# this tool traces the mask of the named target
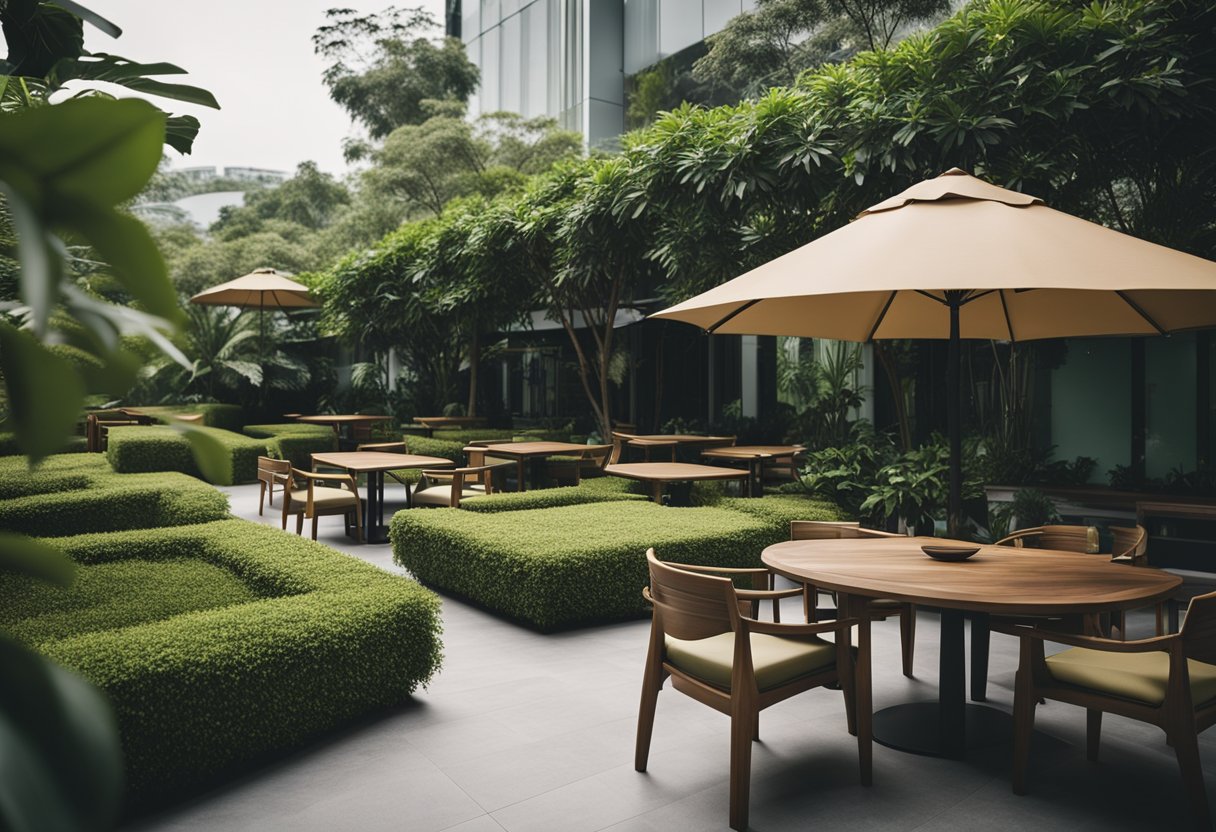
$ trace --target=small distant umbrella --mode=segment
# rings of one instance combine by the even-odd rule
[[[246,275],[204,290],[190,298],[190,302],[195,304],[255,308],[259,310],[259,350],[262,366],[262,392],[264,397],[265,385],[265,353],[264,310],[310,308],[321,305],[312,298],[308,288],[272,268],[260,268]]]

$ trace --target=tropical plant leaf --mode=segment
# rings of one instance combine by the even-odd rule
[[[228,474],[225,469],[228,456],[228,451],[222,442],[214,436],[193,425],[178,422],[172,426],[184,435],[190,443],[193,455],[200,471],[206,480],[213,482],[224,481]]]
[[[58,549],[43,542],[23,535],[0,531],[0,570],[26,575],[50,583],[66,587],[72,583],[75,573],[75,563]]]
[[[71,363],[49,351],[27,333],[18,330],[6,323],[0,322],[0,368],[3,372],[15,431],[18,443],[34,463],[61,449],[64,438],[72,433],[83,403],[84,386]]]

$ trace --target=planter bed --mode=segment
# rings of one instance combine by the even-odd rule
[[[368,712],[400,704],[436,673],[441,661],[439,599],[418,584],[299,537],[247,521],[233,519],[200,525],[56,538],[53,542],[82,565],[76,585],[63,591],[16,576],[0,576],[0,593],[12,601],[0,614],[0,627],[12,630],[45,655],[88,678],[110,697],[117,715],[126,764],[128,810],[156,804],[209,785]]]
[[[126,473],[173,471],[201,477],[189,442],[182,433],[170,427],[150,426],[116,427],[109,430],[107,456],[115,472]],[[224,468],[216,476],[216,485],[231,485],[256,480],[257,457],[267,453],[267,440],[257,439],[217,428],[196,428],[209,434],[224,446],[226,452]]]

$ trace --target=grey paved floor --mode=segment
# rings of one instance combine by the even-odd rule
[[[130,824],[129,830],[450,830],[454,832],[727,829],[728,734],[726,718],[667,688],[660,698],[648,774],[633,771],[632,754],[647,623],[639,621],[556,635],[539,635],[453,599],[444,599],[445,666],[434,682],[403,708],[363,723],[167,812]],[[1018,798],[1009,791],[1009,746],[997,746],[964,762],[930,759],[874,746],[874,787],[858,785],[856,743],[846,732],[840,693],[814,690],[765,711],[753,757],[751,826],[756,830],[1147,830],[1190,826],[1174,756],[1157,729],[1107,715],[1100,764],[1087,764],[1084,755],[1084,712],[1056,702],[1039,708],[1030,797]],[[875,707],[936,697],[937,618],[924,613],[919,621],[915,681],[900,675],[896,621],[875,626]],[[993,635],[989,702],[1010,710],[1017,646],[1011,638]],[[388,545],[353,547],[340,537],[340,520],[322,518],[323,541],[394,571]],[[235,513],[256,519],[256,487],[229,488]],[[1210,790],[1216,767],[1216,736],[1200,739]],[[1132,625],[1146,630],[1147,618]]]

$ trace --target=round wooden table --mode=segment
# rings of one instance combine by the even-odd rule
[[[1010,716],[990,707],[965,703],[964,613],[1039,617],[1089,614],[1142,607],[1171,596],[1181,579],[1159,570],[1111,563],[1106,557],[1060,551],[984,546],[968,560],[954,563],[933,560],[920,551],[923,544],[947,545],[952,542],[933,538],[892,538],[868,540],[810,540],[781,542],[765,549],[761,559],[771,570],[795,581],[838,592],[841,615],[856,615],[869,626],[862,609],[870,599],[886,598],[942,609],[938,701],[896,705],[874,714],[873,739],[892,748],[934,756],[963,757],[967,748],[1011,738]]]

